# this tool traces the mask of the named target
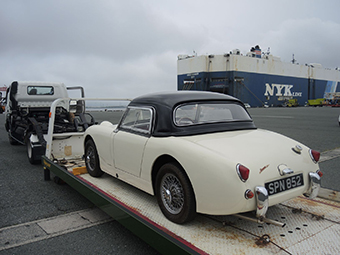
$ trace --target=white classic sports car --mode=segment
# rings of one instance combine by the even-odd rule
[[[86,167],[90,175],[98,177],[105,172],[157,197],[158,204],[165,217],[174,222],[181,224],[194,219],[196,213],[215,215],[227,215],[251,211],[255,211],[259,222],[265,222],[268,207],[303,194],[313,199],[319,191],[321,174],[318,164],[320,153],[309,148],[296,141],[276,133],[256,128],[243,103],[236,98],[218,93],[181,91],[177,92],[153,94],[139,97],[131,101],[119,124],[114,125],[107,121],[90,127],[86,130],[84,143]]]

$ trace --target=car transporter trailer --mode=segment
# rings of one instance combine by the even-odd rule
[[[68,184],[117,221],[151,246],[163,254],[340,254],[339,236],[340,232],[340,211],[339,192],[321,189],[318,199],[310,200],[302,196],[268,208],[268,217],[284,223],[282,227],[268,223],[262,224],[249,221],[248,214],[243,214],[223,216],[198,215],[194,221],[184,225],[179,225],[169,221],[163,215],[158,206],[156,198],[111,176],[105,174],[100,178],[91,177],[86,171],[85,163],[83,159],[83,132],[79,132],[60,134],[53,134],[54,112],[58,103],[62,99],[58,99],[51,106],[49,129],[47,140],[46,153],[42,158],[45,180],[50,180],[50,172]]]

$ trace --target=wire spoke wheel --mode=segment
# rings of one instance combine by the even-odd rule
[[[171,174],[166,174],[163,178],[161,182],[161,195],[164,206],[166,207],[168,211],[174,214],[178,214],[183,208],[184,204],[184,192],[181,184],[177,177]]]
[[[159,170],[156,177],[155,183],[156,193],[158,204],[161,210],[165,217],[171,221],[176,223],[181,224],[188,222],[194,219],[196,214],[196,201],[194,192],[189,179],[182,167],[178,163],[173,162],[164,164]]]

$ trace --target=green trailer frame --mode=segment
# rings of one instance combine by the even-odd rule
[[[50,180],[50,171],[69,185],[89,200],[95,205],[105,212],[133,233],[158,251],[164,254],[208,254],[192,245],[180,237],[175,235],[157,224],[151,221],[123,202],[116,199],[90,183],[78,176],[74,175],[61,166],[44,156],[42,156],[42,163],[44,170],[44,178],[46,181]]]

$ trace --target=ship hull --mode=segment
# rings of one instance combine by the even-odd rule
[[[338,83],[340,76],[339,70],[331,70],[312,66],[314,65],[300,65],[267,59],[260,59],[237,55],[228,55],[213,56],[206,56],[194,57],[178,60],[178,90],[198,90],[219,92],[231,95],[254,107],[258,107],[266,105],[271,106],[286,106],[289,100],[294,100],[297,105],[303,106],[308,104],[308,100],[330,97],[333,92],[340,92],[340,87]]]

